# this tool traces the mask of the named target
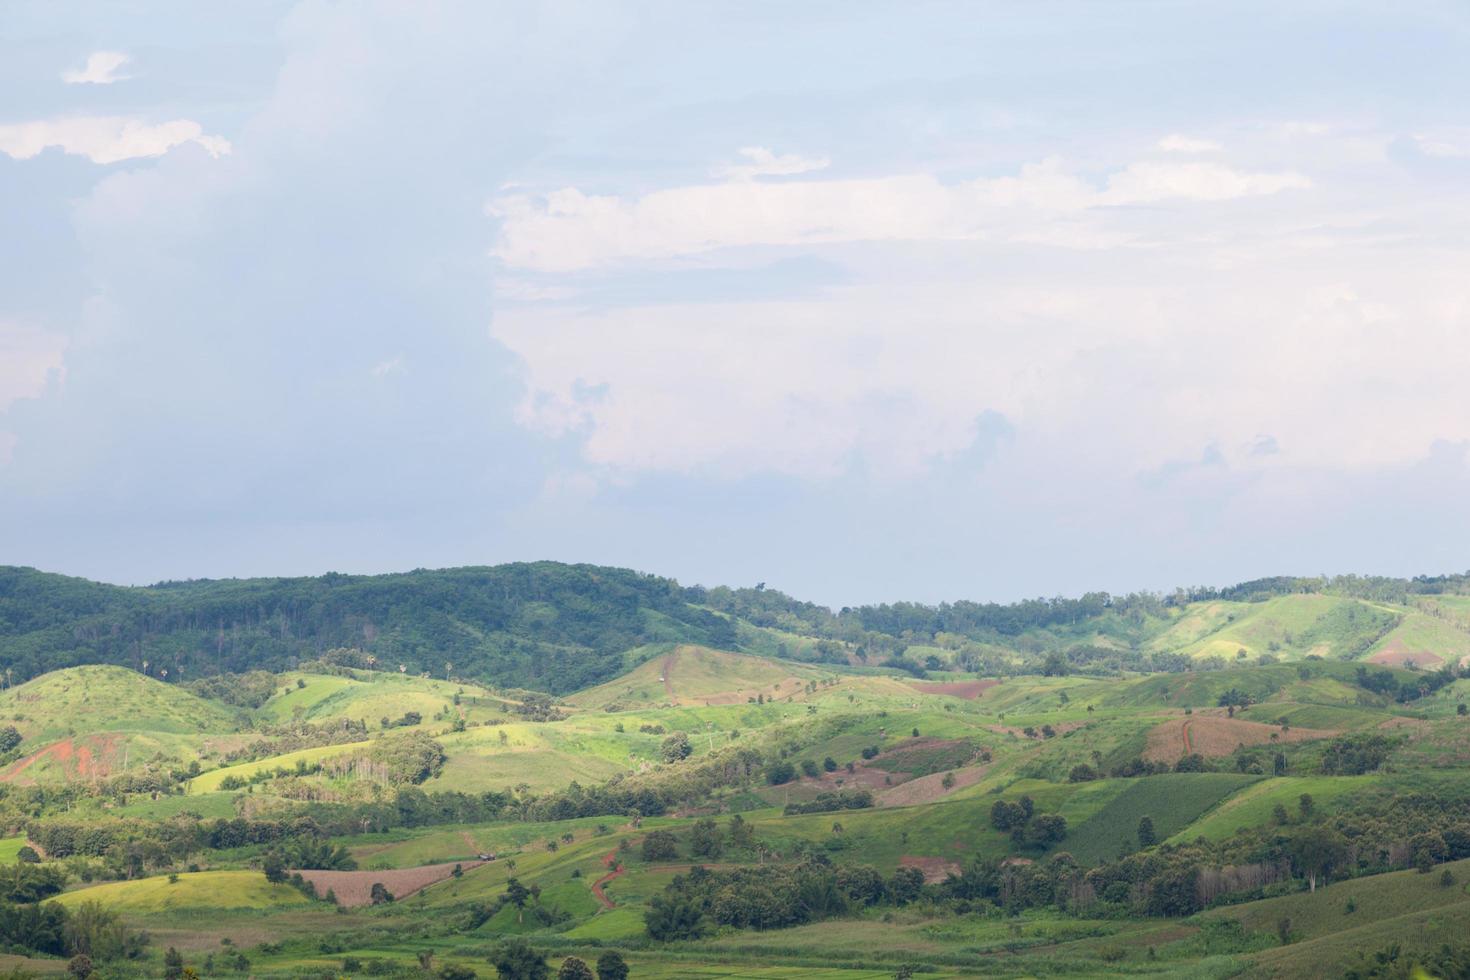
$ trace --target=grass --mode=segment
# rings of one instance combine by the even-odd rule
[[[187,734],[234,732],[240,726],[237,714],[213,702],[204,700],[183,689],[126,668],[111,666],[83,666],[51,672],[0,694],[0,716],[19,730],[30,748],[39,748],[41,743],[77,735],[104,732],[137,732]]]
[[[1317,776],[1295,777],[1288,776],[1264,779],[1243,789],[1169,837],[1170,843],[1180,843],[1202,837],[1214,840],[1226,839],[1242,829],[1271,822],[1274,807],[1281,804],[1294,818],[1298,811],[1300,798],[1304,794],[1310,795],[1318,811],[1330,811],[1336,801],[1373,784],[1377,778],[1372,776]]]
[[[55,900],[72,908],[85,901],[96,901],[116,911],[133,914],[154,914],[187,910],[242,909],[283,909],[312,905],[311,901],[289,885],[269,883],[259,871],[210,871],[180,874],[174,883],[164,876],[96,885],[64,893]]]
[[[291,770],[299,760],[311,764],[329,758],[358,751],[371,746],[370,740],[304,749],[258,760],[221,768],[204,773],[190,781],[188,791],[191,796],[218,791],[224,780],[232,776],[247,780],[256,773],[274,770],[280,766]]]
[[[1095,863],[1138,850],[1137,829],[1140,819],[1146,815],[1152,819],[1158,839],[1165,839],[1180,831],[1232,794],[1257,781],[1260,777],[1223,773],[1180,773],[1145,777],[1129,781],[1130,785],[1089,818],[1071,830],[1058,849],[1067,851],[1083,863]]]

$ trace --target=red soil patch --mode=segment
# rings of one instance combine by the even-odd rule
[[[997,679],[956,682],[908,682],[908,686],[921,693],[932,695],[946,695],[971,700],[979,698],[986,690],[999,684]]]
[[[959,875],[962,869],[960,864],[952,860],[935,857],[925,857],[905,855],[899,859],[899,867],[912,867],[920,869],[923,873],[925,882],[929,884],[941,882],[951,874]]]
[[[990,768],[989,764],[955,769],[950,773],[936,773],[906,781],[900,785],[889,788],[878,796],[877,805],[885,807],[916,805],[935,801],[959,789],[979,782]],[[953,775],[953,785],[947,788],[943,785],[946,775]]]
[[[1445,663],[1443,658],[1426,650],[1408,650],[1399,639],[1395,639],[1378,652],[1368,658],[1368,662],[1388,666],[1439,667]]]
[[[1207,715],[1197,715],[1191,718],[1166,721],[1149,731],[1143,757],[1147,761],[1173,763],[1184,755],[1195,753],[1208,757],[1228,756],[1240,745],[1258,745],[1271,743],[1273,733],[1277,742],[1298,742],[1332,737],[1338,732],[1293,727],[1284,733],[1279,726],[1239,719]]]
[[[592,884],[591,889],[598,901],[607,909],[615,908],[615,903],[604,893],[604,885],[625,873],[624,865],[616,863],[616,851],[611,851],[603,857],[602,862],[604,866],[613,868],[609,873],[603,875]]]
[[[454,862],[396,870],[358,871],[303,870],[298,873],[315,887],[318,894],[324,896],[329,889],[333,891],[340,905],[347,907],[359,907],[371,904],[371,888],[374,883],[382,883],[396,899],[402,899],[438,882],[450,878],[456,864],[466,872],[487,862],[477,861]]]
[[[33,779],[24,775],[31,767],[44,761],[54,763],[64,776],[71,778],[105,778],[113,775],[111,762],[117,755],[118,737],[109,735],[93,735],[77,739],[67,738],[51,744],[14,763],[0,774],[0,782],[33,783]]]

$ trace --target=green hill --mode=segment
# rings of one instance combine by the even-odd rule
[[[14,724],[28,743],[39,743],[73,735],[106,732],[137,732],[182,734],[229,733],[240,727],[238,715],[226,707],[198,697],[176,685],[163,682],[125,668],[103,665],[58,670],[0,693],[0,714]]]

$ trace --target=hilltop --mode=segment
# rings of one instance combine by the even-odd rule
[[[308,669],[317,661],[440,676],[448,672],[482,683],[565,695],[590,688],[620,675],[653,645],[684,644],[828,666],[889,666],[912,673],[954,669],[993,674],[1033,669],[1052,653],[1076,669],[1181,670],[1191,665],[1316,657],[1426,667],[1458,663],[1470,655],[1470,578],[1265,578],[1229,588],[1029,600],[1016,603],[888,604],[831,610],[766,588],[706,588],[625,569],[541,562],[382,575],[174,582],[139,588],[116,587],[22,568],[0,567],[0,658],[18,682],[69,665],[109,663],[177,678],[256,670]]]

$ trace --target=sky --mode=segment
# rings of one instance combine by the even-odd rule
[[[1470,569],[1470,6],[1461,1],[1348,3],[990,0],[986,2],[409,2],[103,3],[9,0],[0,9],[0,561],[131,585],[180,578],[388,571],[545,558],[633,567],[695,584],[766,584],[831,606],[1167,589],[1278,574],[1420,574]]]

